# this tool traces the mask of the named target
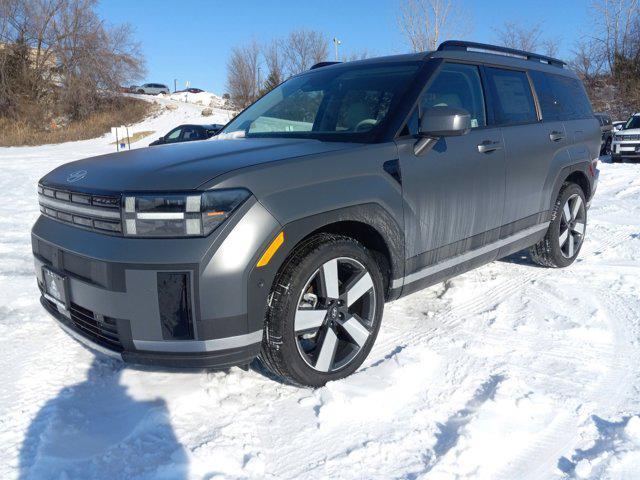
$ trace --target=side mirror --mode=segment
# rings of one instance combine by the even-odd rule
[[[463,109],[455,108],[444,106],[436,106],[425,110],[420,120],[419,135],[422,137],[436,138],[450,136],[458,136],[466,134],[470,131],[471,125],[471,118],[469,112]]]

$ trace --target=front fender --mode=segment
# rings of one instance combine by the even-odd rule
[[[358,222],[374,228],[384,239],[389,253],[392,280],[404,277],[404,239],[403,232],[400,226],[386,210],[378,204],[368,203],[321,213],[300,219],[289,223],[283,227],[284,237],[284,242],[266,266],[260,267],[254,266],[250,273],[248,283],[248,313],[249,331],[262,328],[263,324],[268,297],[280,268],[299,243],[310,235],[327,227],[342,222]],[[388,291],[388,301],[399,296],[401,289]]]

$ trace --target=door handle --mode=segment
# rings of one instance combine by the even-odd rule
[[[552,131],[549,135],[550,140],[554,142],[558,142],[559,141],[564,140],[565,136],[562,132],[556,131]]]
[[[482,144],[477,145],[477,148],[480,153],[489,153],[498,150],[502,149],[502,144],[498,141],[493,141],[487,140],[480,143]]]

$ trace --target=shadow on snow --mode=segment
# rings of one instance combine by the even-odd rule
[[[102,357],[96,357],[89,368],[86,379],[78,384],[64,388],[43,406],[29,427],[21,448],[19,461],[20,479],[73,478],[186,478],[188,474],[187,455],[173,432],[164,400],[138,401],[129,395],[125,386],[121,384],[121,375],[125,365]]]

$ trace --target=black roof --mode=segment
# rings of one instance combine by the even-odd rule
[[[432,51],[386,56],[346,62],[347,65],[362,65],[388,63],[397,63],[423,61],[432,58],[451,58],[463,60],[477,61],[500,65],[511,65],[515,67],[550,71],[569,76],[576,76],[571,70],[563,67],[567,64],[560,59],[525,51],[494,45],[456,40],[442,42],[436,51]],[[312,69],[321,68],[341,68],[345,63],[337,62],[322,62],[313,66]]]

